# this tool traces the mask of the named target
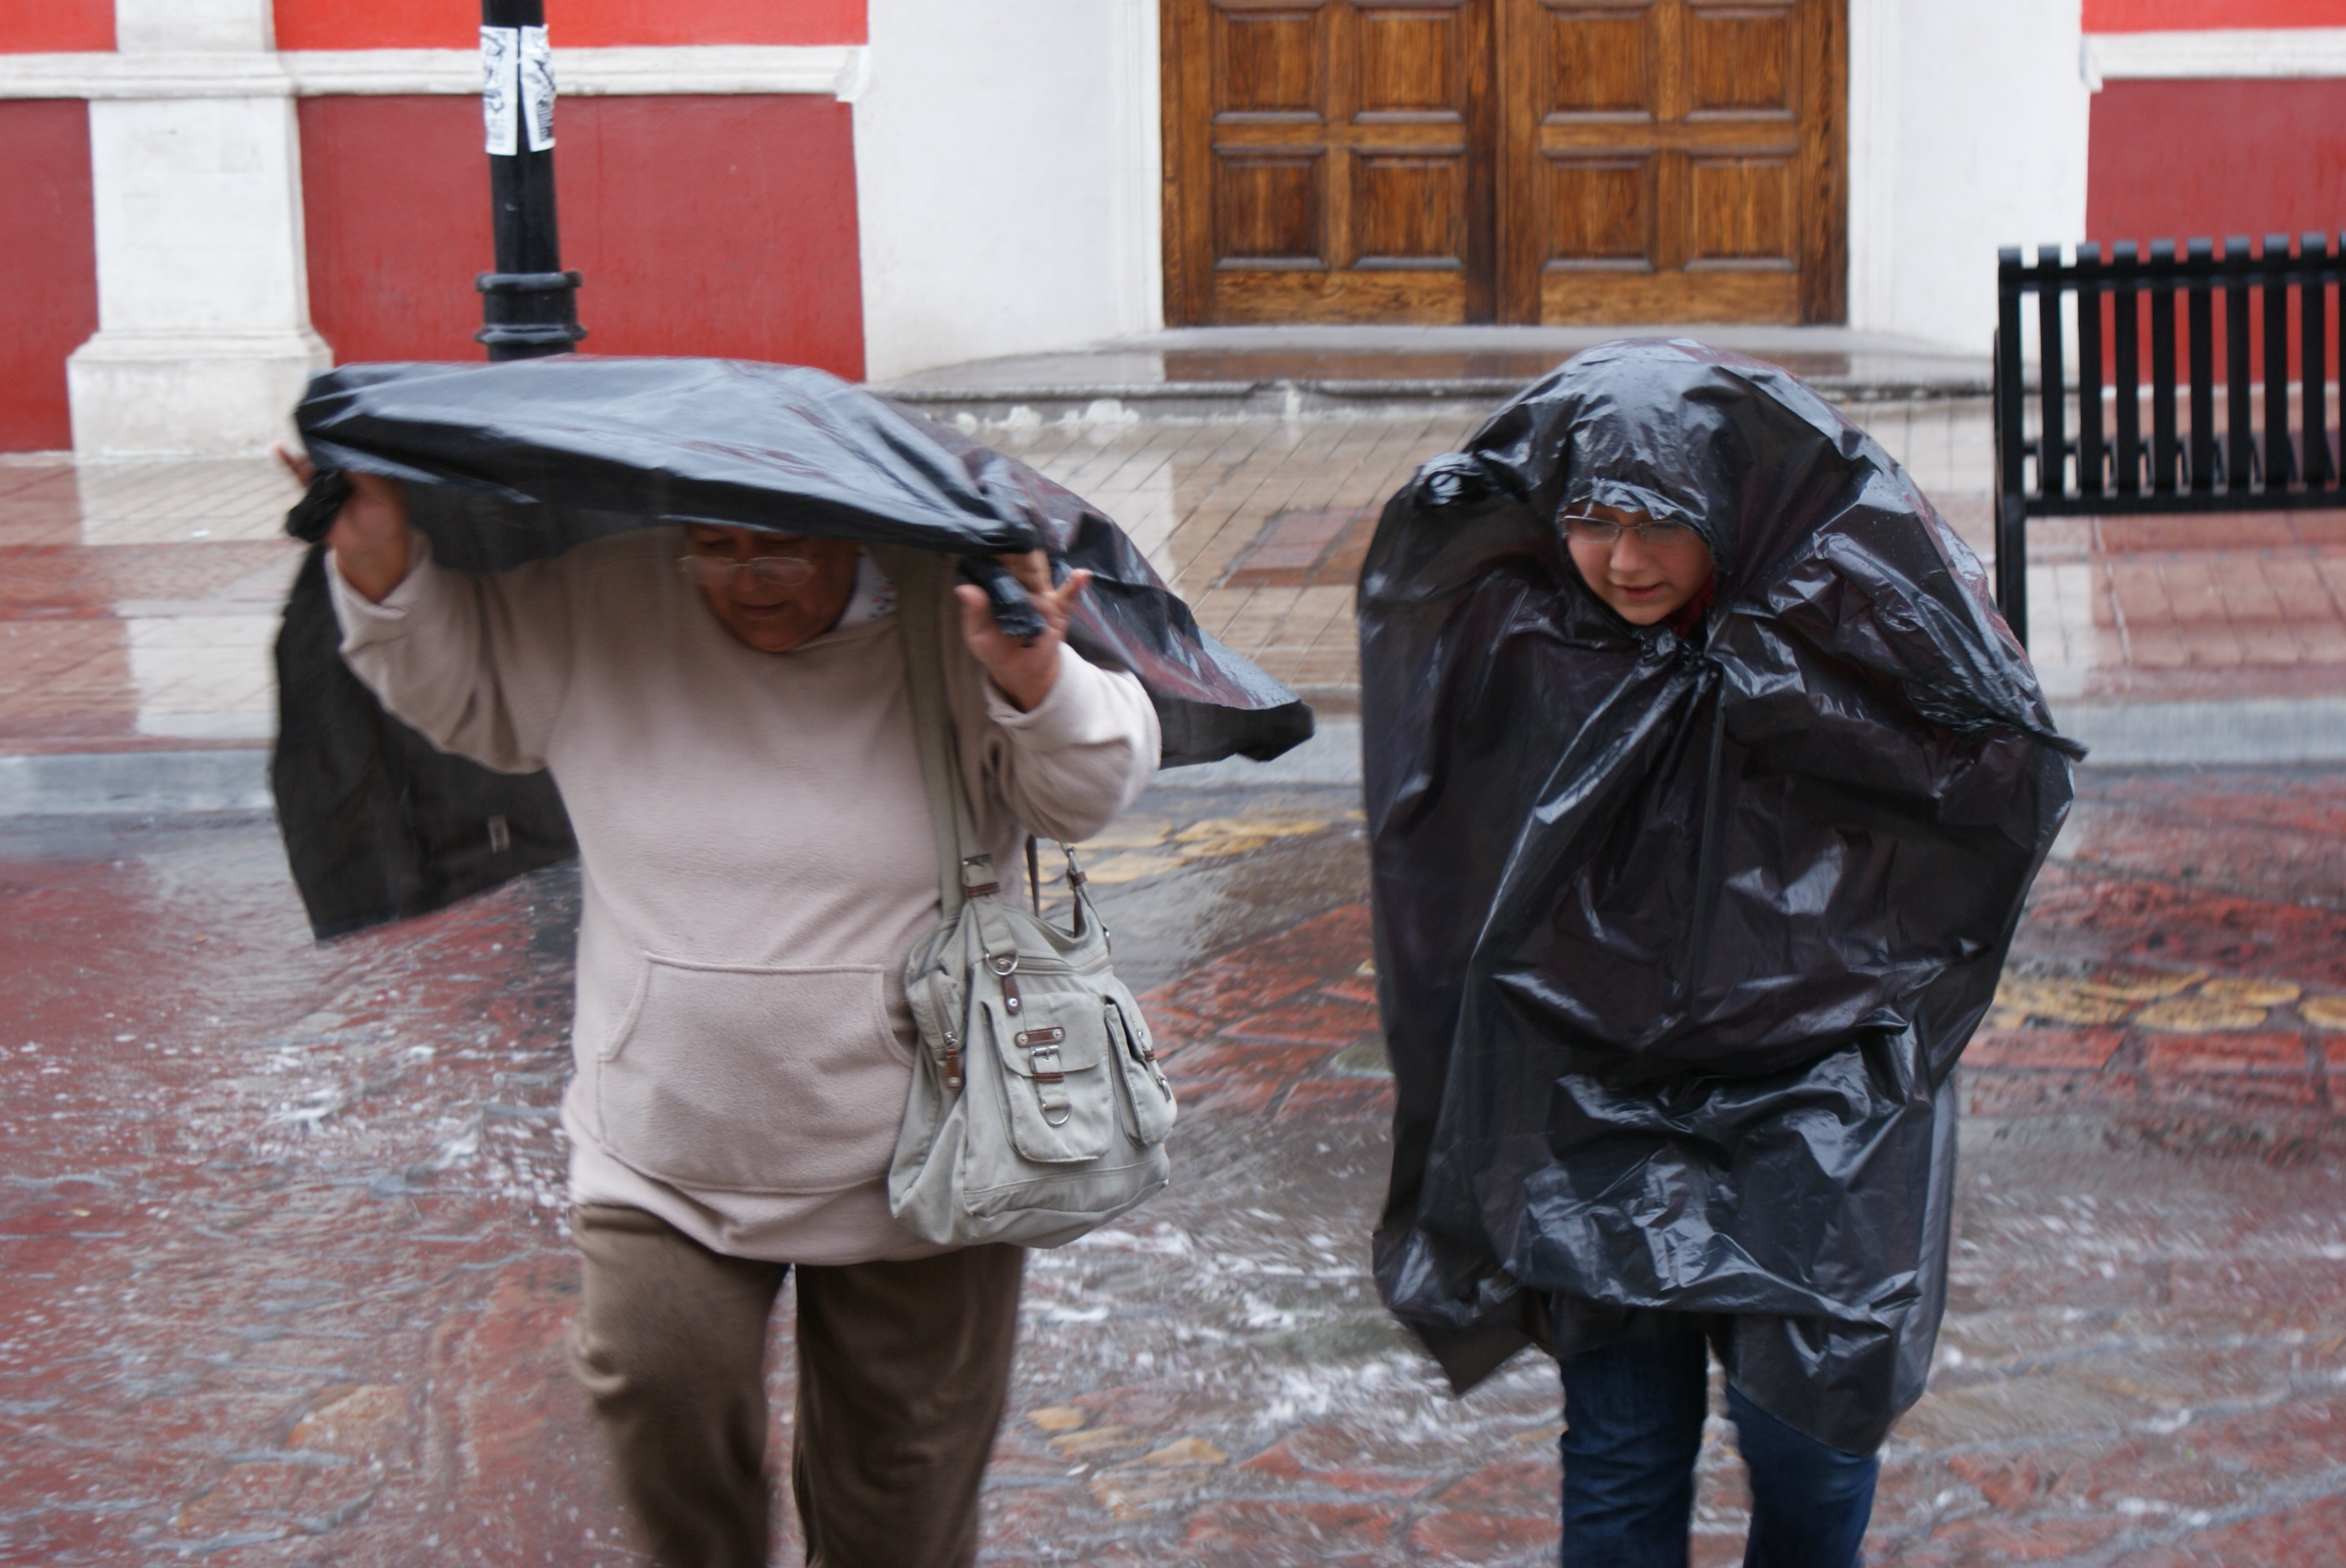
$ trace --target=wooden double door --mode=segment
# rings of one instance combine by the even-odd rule
[[[1839,321],[1845,309],[1845,0],[1163,0],[1168,320],[1178,323]]]

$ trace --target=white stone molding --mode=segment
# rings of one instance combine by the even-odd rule
[[[2098,91],[2105,80],[2346,77],[2346,28],[2299,28],[2291,29],[2217,30],[2086,35],[2081,52],[2081,74],[2089,89]]]
[[[274,55],[258,52],[241,54],[176,51],[151,53],[88,53],[0,55],[0,98],[75,98],[93,100],[263,97],[290,96],[291,82]]]
[[[147,52],[0,55],[0,98],[153,99],[224,97],[479,94],[482,72],[477,50],[468,48],[343,51],[236,52],[179,49]],[[852,103],[869,78],[868,51],[861,46],[717,46],[556,48],[559,92],[570,97],[742,94],[826,95]]]

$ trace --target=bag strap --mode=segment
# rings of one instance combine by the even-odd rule
[[[944,558],[925,550],[891,551],[887,565],[897,585],[900,632],[904,645],[906,677],[921,763],[939,860],[941,907],[945,922],[954,921],[968,898],[994,892],[997,884],[990,855],[980,842],[955,754],[951,712],[945,692],[940,638]]]
[[[939,860],[942,922],[952,925],[969,901],[998,892],[998,877],[990,852],[980,841],[954,749],[952,717],[945,692],[941,639],[942,594],[948,580],[945,558],[928,551],[890,550],[883,563],[897,585],[901,636],[904,641],[907,683]],[[1008,974],[1016,968],[1015,937],[1003,922],[980,916],[979,937],[997,974]],[[1072,845],[1058,845],[1066,859],[1076,930],[1082,932],[1092,923],[1083,876]],[[1035,912],[1041,914],[1037,841],[1030,832],[1024,840],[1030,892]]]

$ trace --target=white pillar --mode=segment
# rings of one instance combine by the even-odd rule
[[[310,371],[331,363],[331,353],[309,325],[296,116],[290,80],[275,60],[270,0],[116,0],[118,48],[152,63],[156,96],[94,97],[89,106],[100,329],[67,361],[76,452],[87,456],[256,453],[284,436]]]
[[[1148,330],[1161,323],[1156,0],[1032,0],[1016,5],[971,5],[968,0],[870,0],[870,82],[853,102],[867,374],[875,381],[954,361],[1061,349]]]
[[[1996,251],[2000,246],[2069,243],[2084,237],[2089,90],[2081,74],[2082,13],[2079,0],[1852,0],[1851,21],[1851,325],[1923,339],[1984,354],[1994,331]]]

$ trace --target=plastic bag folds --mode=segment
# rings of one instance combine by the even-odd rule
[[[1295,694],[1203,631],[1125,533],[1098,510],[1025,464],[817,370],[745,361],[561,357],[486,365],[421,363],[343,366],[314,377],[295,419],[324,487],[350,470],[403,480],[411,523],[430,538],[436,562],[461,572],[500,572],[616,533],[698,522],[952,553],[984,569],[996,555],[1044,548],[1057,573],[1086,568],[1094,575],[1067,633],[1079,654],[1140,679],[1161,719],[1164,766],[1280,754],[1312,734],[1312,712]],[[543,775],[503,776],[436,751],[385,712],[343,666],[319,546],[298,576],[278,646],[281,727],[271,770],[282,833],[315,930],[323,937],[423,912],[569,853],[572,845],[556,791]],[[323,489],[288,525],[313,540],[332,516]]]
[[[1744,357],[1676,340],[1607,344],[1583,353],[1500,410],[1461,452],[1433,460],[1387,506],[1364,565],[1360,601],[1364,763],[1381,1000],[1398,1096],[1393,1176],[1375,1247],[1379,1288],[1463,1389],[1535,1340],[1563,1356],[1604,1344],[1646,1310],[1705,1314],[1735,1386],[1781,1420],[1845,1452],[1870,1452],[1923,1390],[1943,1302],[1954,1155],[1953,1066],[1989,1004],[2027,891],[2067,811],[2076,745],[2058,735],[2022,649],[1994,612],[1980,562],[1882,449],[1790,375]],[[1556,519],[1596,504],[1693,526],[1712,551],[1715,597],[1696,628],[1630,626],[1582,584]]]

